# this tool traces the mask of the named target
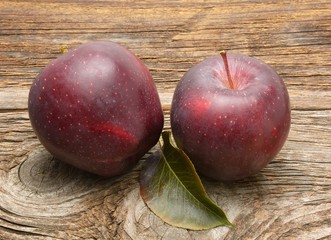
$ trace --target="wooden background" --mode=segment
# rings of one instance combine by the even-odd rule
[[[65,0],[23,1],[1,0],[0,5],[0,239],[191,239],[331,239],[331,41],[331,6],[330,1],[167,1],[94,1],[90,0],[74,1]],[[157,84],[165,114],[165,128],[169,129],[169,109],[174,88],[181,77],[193,64],[218,53],[222,49],[254,56],[272,65],[283,78],[289,90],[292,109],[292,127],[287,141],[281,152],[260,174],[236,183],[218,183],[203,179],[207,192],[227,212],[229,219],[237,226],[232,229],[221,227],[206,231],[190,231],[174,228],[164,223],[146,208],[139,194],[138,177],[142,163],[125,176],[109,179],[96,177],[55,161],[41,146],[31,128],[27,112],[27,97],[30,85],[37,73],[52,59],[59,55],[63,46],[73,47],[84,42],[103,39],[119,42],[137,54],[148,66]]]

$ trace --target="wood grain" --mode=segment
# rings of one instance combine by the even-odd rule
[[[327,1],[194,1],[64,1],[31,1],[0,1],[0,239],[209,239],[331,239],[331,88],[331,3]],[[131,171],[119,177],[108,179],[98,177],[78,170],[55,160],[41,146],[31,128],[27,112],[27,98],[30,85],[37,73],[52,59],[61,54],[61,47],[66,46],[70,48],[84,42],[103,39],[119,42],[137,54],[146,64],[154,77],[161,99],[165,115],[165,128],[170,129],[169,115],[172,93],[181,76],[194,64],[223,50],[244,53],[258,58],[273,66],[283,78],[289,90],[292,109],[292,125],[288,140],[279,155],[259,174],[235,183],[221,183],[203,179],[207,192],[225,211],[236,226],[232,229],[219,227],[208,231],[189,231],[172,227],[164,223],[147,208],[139,194],[138,176],[144,159]]]

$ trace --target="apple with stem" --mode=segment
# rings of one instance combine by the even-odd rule
[[[50,62],[35,79],[30,90],[28,104],[30,120],[33,128],[40,141],[55,158],[92,173],[108,177],[118,175],[133,167],[146,152],[158,142],[163,126],[163,114],[160,101],[154,81],[147,68],[141,60],[128,50],[122,46],[113,42],[102,41],[86,43]]]
[[[207,59],[195,65],[186,73],[178,84],[173,97],[171,111],[171,125],[174,137],[178,146],[183,149],[193,162],[198,172],[215,180],[229,181],[238,180],[257,173],[273,159],[281,149],[288,136],[290,125],[290,106],[288,93],[283,81],[280,77],[271,67],[257,59],[245,55],[222,52],[221,54]]]

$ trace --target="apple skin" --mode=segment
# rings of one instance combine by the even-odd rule
[[[96,41],[86,43],[50,62],[40,73],[33,82],[29,94],[28,106],[30,120],[33,128],[40,141],[49,152],[57,159],[89,172],[106,177],[116,176],[123,173],[134,166],[147,151],[156,144],[163,128],[163,114],[160,101],[154,81],[149,71],[142,61],[127,49],[117,43],[105,41]]]
[[[232,181],[241,179],[257,173],[273,159],[281,149],[288,136],[291,118],[289,96],[283,81],[275,71],[264,63],[254,58],[239,54],[226,54],[228,64],[225,63],[224,58],[220,55],[209,58],[195,65],[186,73],[178,84],[173,97],[171,112],[171,126],[176,143],[189,156],[199,173],[213,179],[223,181]],[[231,89],[226,69],[227,65],[233,85]]]

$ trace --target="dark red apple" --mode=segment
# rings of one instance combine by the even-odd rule
[[[207,59],[193,66],[183,77],[176,88],[173,98],[171,112],[171,125],[174,137],[179,147],[183,149],[193,162],[198,172],[213,179],[227,181],[241,179],[259,172],[264,167],[275,157],[282,147],[288,135],[290,127],[290,106],[288,92],[280,76],[270,67],[257,59],[239,54],[229,54],[224,53]]]
[[[102,41],[97,41],[84,44],[51,62],[43,69],[33,82],[29,95],[29,114],[33,129],[44,146],[55,158],[90,172],[107,177],[118,175],[133,167],[146,152],[157,143],[163,127],[163,114],[160,101],[154,81],[146,66],[132,53],[120,45],[112,42]]]

